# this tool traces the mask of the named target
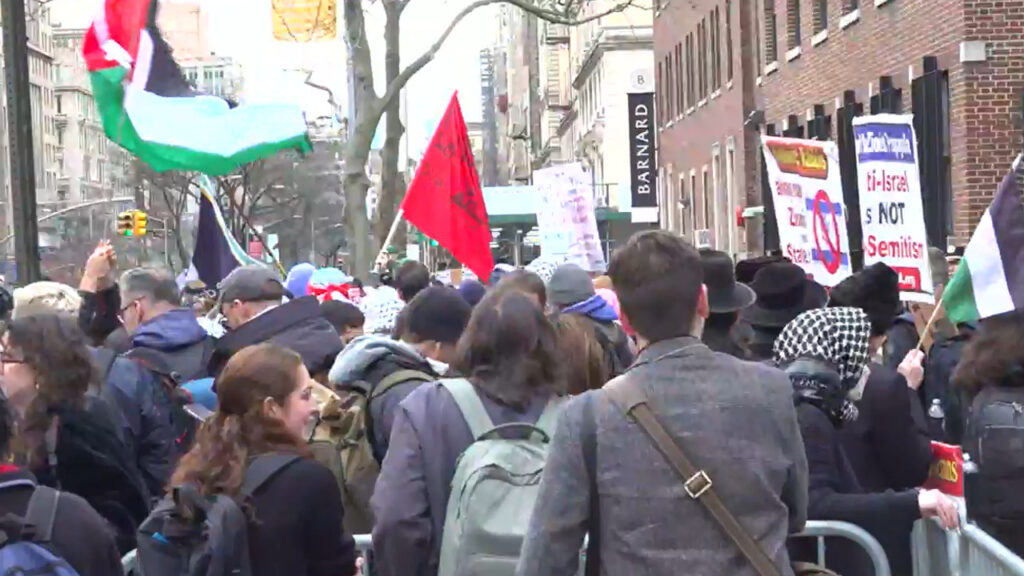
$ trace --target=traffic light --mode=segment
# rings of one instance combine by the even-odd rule
[[[133,213],[133,226],[132,228],[133,236],[143,236],[147,234],[148,217],[147,213],[136,209]]]
[[[117,217],[117,227],[116,231],[118,236],[132,236],[134,231],[134,211],[124,211],[126,212],[119,213]]]

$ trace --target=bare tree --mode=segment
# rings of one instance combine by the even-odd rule
[[[591,0],[474,0],[456,15],[437,39],[426,51],[404,68],[400,67],[399,50],[400,15],[412,0],[382,0],[387,18],[385,33],[386,67],[387,86],[383,94],[378,94],[374,88],[371,50],[367,38],[362,0],[342,0],[344,4],[345,39],[352,60],[351,87],[350,93],[354,99],[353,114],[349,120],[353,128],[344,153],[344,191],[346,200],[345,217],[352,255],[352,272],[363,277],[369,270],[378,247],[391,223],[402,193],[398,184],[397,143],[404,129],[398,117],[398,95],[413,76],[431,62],[459,23],[472,12],[485,6],[502,3],[514,6],[542,20],[552,23],[573,26],[596,20],[641,5],[640,0],[616,0],[607,8],[582,17],[582,8]],[[383,169],[391,172],[381,178],[388,183],[378,193],[377,213],[379,217],[375,241],[371,242],[370,224],[366,212],[366,197],[370,182],[365,170],[373,137],[384,113],[389,115],[386,138],[394,146],[387,151]]]

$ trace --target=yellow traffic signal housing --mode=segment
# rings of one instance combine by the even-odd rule
[[[132,236],[134,231],[134,211],[125,211],[117,215],[117,226],[116,231],[118,236]]]
[[[147,234],[148,215],[145,211],[135,210],[133,213],[133,228],[132,226],[133,236],[143,236]]]

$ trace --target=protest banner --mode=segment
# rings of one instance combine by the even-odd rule
[[[933,441],[931,445],[933,458],[929,471],[929,476],[924,486],[928,489],[936,489],[950,496],[963,497],[964,493],[963,472],[963,452],[962,447]]]
[[[883,114],[852,119],[855,136],[864,258],[865,267],[881,261],[895,270],[900,278],[901,299],[906,300],[934,303],[934,295],[927,246],[927,236],[924,218],[916,142],[911,115]]]
[[[568,263],[573,263],[590,272],[605,272],[606,264],[598,233],[597,220],[595,212],[593,186],[580,163],[560,165],[535,171],[532,176],[537,195],[536,211],[542,255],[565,258]]]
[[[851,274],[850,252],[836,143],[764,136],[762,142],[783,255],[802,268],[817,282],[828,287],[834,286]]]

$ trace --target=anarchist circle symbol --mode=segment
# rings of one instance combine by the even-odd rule
[[[835,274],[838,270],[841,264],[842,255],[840,246],[841,240],[837,210],[825,190],[818,190],[813,203],[813,232],[815,244],[819,258],[828,273]],[[827,209],[831,217],[832,230],[830,235],[823,210]],[[822,250],[822,235],[824,240],[827,250]]]

